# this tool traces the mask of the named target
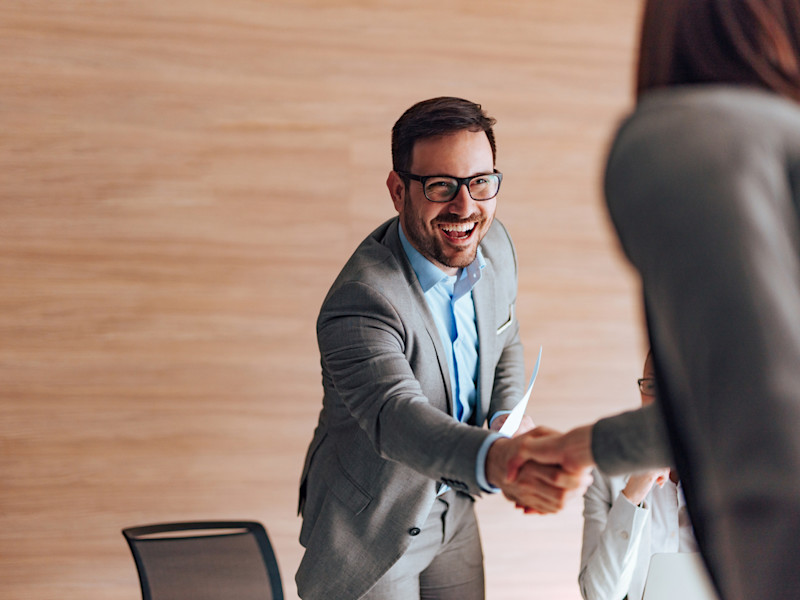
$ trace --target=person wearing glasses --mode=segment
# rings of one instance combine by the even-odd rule
[[[496,432],[523,393],[524,366],[519,324],[516,317],[517,265],[514,247],[505,227],[494,218],[502,179],[495,165],[494,122],[477,103],[443,96],[414,104],[397,120],[392,131],[392,166],[386,184],[397,215],[374,230],[352,254],[325,298],[317,322],[323,386],[322,408],[301,476],[299,509],[303,519],[300,536],[305,552],[295,577],[300,598],[308,600],[408,599],[423,598],[475,600],[484,599],[483,554],[473,507],[473,497],[500,490],[513,502],[539,514],[557,512],[570,497],[582,494],[588,483],[589,472],[567,473],[561,467],[530,463],[514,484],[504,480],[514,441]]]
[[[685,503],[682,487],[675,471],[668,468],[662,468],[627,475],[608,476],[597,470],[593,472],[594,480],[584,496],[584,521],[580,571],[578,579],[583,600],[641,600],[651,556],[656,553],[675,552],[698,552],[697,545]],[[652,355],[649,351],[645,361],[642,378],[637,379],[643,407],[650,405],[656,400],[657,389]]]

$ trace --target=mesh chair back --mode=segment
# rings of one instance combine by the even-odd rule
[[[284,600],[277,562],[266,532],[260,523],[240,521],[168,523],[129,528],[122,530],[135,559],[141,585],[143,600]]]

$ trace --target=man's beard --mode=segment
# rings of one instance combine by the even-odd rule
[[[404,213],[411,219],[406,219],[403,229],[406,236],[419,252],[428,259],[449,268],[462,268],[467,266],[475,260],[479,244],[488,229],[487,224],[491,220],[479,213],[474,213],[465,219],[451,218],[437,218],[431,225],[434,230],[434,234],[429,234],[426,225],[413,210],[409,202],[406,202]],[[475,223],[471,236],[470,245],[462,251],[457,251],[451,247],[446,246],[446,242],[441,239],[435,230],[438,230],[438,225],[446,223],[471,223]]]

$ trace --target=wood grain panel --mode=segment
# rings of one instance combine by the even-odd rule
[[[636,403],[634,381],[644,353],[636,286],[611,234],[600,196],[601,169],[610,131],[630,104],[630,79],[638,4],[635,0],[512,1],[322,0],[89,1],[5,0],[0,6],[0,517],[0,597],[10,600],[132,600],[139,597],[135,568],[119,529],[160,520],[250,518],[264,522],[276,546],[288,598],[296,598],[293,575],[301,555],[295,486],[322,396],[313,323],[325,292],[355,245],[393,211],[383,182],[390,167],[389,132],[396,117],[417,99],[454,94],[480,102],[497,118],[498,167],[506,173],[498,213],[515,237],[521,264],[520,313],[530,370],[538,345],[544,345],[543,365],[529,412],[536,421],[564,429]],[[499,496],[479,501],[490,599],[579,598],[576,583],[581,522],[579,502],[557,517],[529,518],[517,513]]]

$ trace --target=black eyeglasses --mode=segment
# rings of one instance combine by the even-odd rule
[[[396,172],[402,177],[421,182],[425,198],[432,202],[443,203],[451,201],[456,196],[462,185],[466,186],[471,199],[478,201],[484,201],[492,199],[498,194],[503,174],[496,170],[492,173],[461,178],[445,175],[431,175],[423,176],[401,171]]]
[[[645,395],[650,396],[657,396],[657,386],[655,378],[641,378],[637,380],[637,381],[640,392]]]

